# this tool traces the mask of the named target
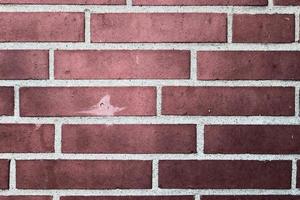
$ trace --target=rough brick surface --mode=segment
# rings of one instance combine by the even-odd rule
[[[299,188],[300,188],[300,161],[298,161],[297,164],[297,180],[296,180],[297,182],[296,185],[297,183],[296,187]]]
[[[239,196],[241,195],[233,196],[224,196],[221,195],[217,196],[202,196],[201,199],[204,200],[299,200],[300,197],[299,196],[283,195],[264,195],[260,196],[256,195],[249,195]]]
[[[29,51],[23,50],[0,50],[0,79],[6,80],[35,79],[48,79],[49,75],[48,64],[49,60],[48,59],[48,51],[27,50]]]
[[[241,153],[262,154],[300,154],[300,133],[299,135],[300,126],[288,126],[280,125],[282,126],[275,125],[271,126],[265,125],[209,125],[205,126],[204,151],[206,153],[224,153],[237,154]]]
[[[272,14],[268,15],[264,14],[258,14],[254,15],[246,14],[235,14],[233,17],[233,42],[242,43],[287,43],[295,41],[295,16],[286,14]]]
[[[0,124],[0,153],[25,153],[54,152],[54,125],[29,124]]]
[[[132,160],[120,161],[110,161],[66,160],[43,160],[27,161],[21,160],[23,161],[17,161],[16,171],[17,177],[17,188],[22,189],[116,189],[120,188],[125,189],[142,189],[151,188],[151,161],[136,161]]]
[[[0,189],[8,189],[9,185],[9,161],[7,160],[0,160]]]
[[[268,5],[268,1],[266,0],[133,0],[133,5],[179,5],[183,6],[188,5],[220,5],[225,6],[229,5],[240,6],[252,6],[250,5],[257,6],[264,6]]]
[[[58,79],[186,79],[190,77],[190,53],[187,51],[126,51],[59,51],[55,52],[55,77]]]
[[[191,153],[196,152],[196,127],[193,125],[64,125],[62,131],[62,152],[73,153]]]
[[[238,87],[232,88],[234,87],[164,87],[162,91],[162,113],[165,115],[193,115],[216,116],[233,116],[237,115],[246,116],[256,115],[267,116],[289,116],[294,115],[294,88],[280,88]]]
[[[6,115],[9,116],[14,115],[14,89],[11,87],[0,87],[0,116]]]
[[[1,3],[4,4],[50,4],[48,5],[55,4],[73,4],[86,5],[84,4],[91,5],[118,5],[125,4],[126,0],[0,0],[0,5]]]
[[[143,13],[134,14],[130,13],[129,14],[125,13],[118,14],[117,12],[112,14],[93,14],[91,20],[92,42],[226,42],[226,15],[222,14],[206,14],[184,13],[180,14],[172,13],[153,13],[149,14]]]
[[[188,160],[186,161],[183,160],[179,161],[159,161],[159,184],[160,188],[166,188],[205,189],[283,189],[287,189],[291,187],[291,161],[231,161],[226,160],[220,161],[216,160],[210,161],[206,160],[202,161]]]
[[[294,6],[299,5],[300,5],[300,1],[298,0],[272,0],[274,1],[274,5],[286,5],[284,6],[292,5],[296,5]]]
[[[202,52],[198,52],[198,79],[201,80],[300,80],[300,71],[299,67],[300,63],[300,52],[296,51],[292,52],[288,51],[269,51],[265,52],[261,51],[204,51]]]
[[[69,88],[57,87],[47,88],[37,87],[35,88],[21,88],[20,93],[21,115],[24,116],[114,116],[112,115],[120,116],[143,115],[147,116],[156,114],[156,99],[155,88],[151,87],[121,87],[117,88],[111,87],[103,87],[99,88],[93,87]]]
[[[52,197],[50,196],[0,196],[0,200],[52,200]]]
[[[65,196],[67,197],[62,197],[61,200],[194,200],[194,197],[192,196],[102,196],[93,197],[79,196]]]
[[[0,15],[1,20],[0,23],[0,41],[5,42],[35,42],[39,41],[50,42],[75,42],[84,41],[84,13],[57,13],[53,12],[45,13],[32,13],[2,12]]]

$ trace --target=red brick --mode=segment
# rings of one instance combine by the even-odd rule
[[[33,79],[48,79],[49,70],[48,69],[48,51],[28,50],[0,50],[0,79],[5,80],[15,80],[20,79],[18,80]]]
[[[8,189],[9,185],[9,160],[0,160],[0,189]]]
[[[273,51],[269,52],[257,51],[211,51],[209,52],[198,52],[198,79],[201,80],[275,80],[300,80],[300,52],[284,51]]]
[[[194,200],[194,197],[192,196],[64,196],[66,197],[61,197],[61,200]]]
[[[294,110],[295,99],[294,88],[266,87],[163,87],[162,92],[162,113],[165,115],[192,115],[215,116],[272,116],[294,116]]]
[[[91,21],[92,42],[226,42],[226,14],[188,13],[118,13],[111,13],[109,14],[92,14]]]
[[[221,196],[202,196],[201,199],[204,200],[299,200],[300,198],[300,196],[282,195],[263,195],[261,196],[255,195],[233,196],[223,196],[219,195]]]
[[[289,43],[295,41],[295,16],[287,14],[258,14],[254,15],[248,14],[241,14],[239,15],[237,14],[233,16],[233,42],[242,43]]]
[[[151,167],[151,161],[133,161],[135,160],[113,161],[77,160],[29,160],[25,161],[16,161],[16,183],[18,189],[119,189],[147,189],[151,188]]]
[[[133,5],[170,5],[189,6],[202,6],[200,5],[212,6],[214,5],[221,6],[264,6],[268,5],[268,0],[133,0]]]
[[[119,5],[123,4],[123,6],[126,2],[126,0],[0,0],[0,4],[74,4],[87,5],[85,4],[92,5]]]
[[[274,5],[282,5],[283,7],[283,5],[287,6],[288,5],[293,6],[294,5],[295,6],[300,5],[300,1],[298,0],[272,0],[274,1]]]
[[[194,189],[289,189],[291,186],[291,161],[259,161],[245,160],[241,161],[215,160],[183,160],[179,161],[159,161],[159,184],[160,188],[171,188]]]
[[[113,50],[111,51],[55,51],[55,77],[58,79],[187,79],[190,75],[190,51],[131,51],[123,50],[117,51]]]
[[[54,152],[54,125],[26,124],[0,124],[0,153],[25,153]]]
[[[11,116],[14,115],[14,89],[11,87],[0,87],[0,116],[3,115]]]
[[[296,183],[297,181],[296,186],[298,188],[300,188],[300,162],[298,159],[297,164],[297,178]]]
[[[68,42],[75,42],[84,41],[84,13],[59,13],[61,12],[53,13],[50,12],[46,13],[14,13],[2,12],[0,15],[0,27],[2,27],[0,30],[0,41],[5,42]]]
[[[121,116],[152,116],[156,114],[156,91],[154,87],[77,87],[35,87],[31,88],[20,88],[20,109],[21,116],[110,116],[114,115]]]
[[[0,200],[52,200],[52,197],[50,196],[0,196]]]
[[[205,127],[205,131],[204,148],[205,153],[213,153],[244,154],[248,153],[255,154],[300,154],[300,126],[276,125],[270,126],[272,125],[210,125]]]
[[[66,153],[192,153],[196,152],[196,129],[195,125],[64,125],[62,131],[62,151]]]

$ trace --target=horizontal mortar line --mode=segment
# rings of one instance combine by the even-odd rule
[[[204,195],[258,195],[256,194],[263,195],[289,195],[291,194],[296,195],[300,194],[300,189],[288,189],[290,190],[278,189],[279,190],[273,189],[268,190],[266,189],[154,189],[156,190],[150,189],[117,189],[89,190],[91,189],[81,190],[76,189],[74,190],[67,189],[59,190],[28,190],[16,189],[14,190],[0,190],[0,195],[54,195],[65,196],[69,195],[80,196],[103,196],[107,195],[112,196],[133,196],[168,195],[199,195],[197,194]]]
[[[147,79],[149,80],[141,79],[123,79],[125,80],[109,79],[105,80],[100,80],[0,80],[0,86],[17,86],[21,88],[24,87],[131,87],[129,86],[138,87],[148,86],[151,87],[178,86],[182,86],[217,87],[300,87],[300,80],[296,81],[288,80],[236,80],[229,81],[213,80],[205,81],[199,80],[179,79],[175,80],[167,79],[159,80],[161,79]]]
[[[191,12],[214,13],[226,13],[230,12],[237,13],[248,13],[252,14],[261,13],[288,13],[292,14],[298,12],[299,6],[278,6],[274,7],[258,6],[137,6],[117,5],[113,6],[85,5],[0,5],[0,12],[84,12],[85,9],[89,9],[93,13],[113,13],[128,12],[132,13],[137,12],[159,12],[163,13],[174,12]]]
[[[0,42],[0,50],[19,49],[17,50],[35,49],[50,50],[48,49],[61,50],[184,50],[207,51],[211,50],[218,51],[238,50],[243,51],[300,51],[300,43],[296,42],[292,43],[149,43],[92,43],[72,42],[74,43],[66,42],[4,42]]]
[[[22,117],[6,116],[2,116],[0,119],[0,123],[22,123],[45,124],[53,124],[58,122],[64,124],[105,124],[109,125],[116,124],[250,124],[265,125],[269,124],[278,125],[300,125],[300,117],[290,116],[292,117],[287,117],[279,116],[281,117],[263,116],[248,116],[250,117],[242,116],[227,117],[221,116],[216,117],[204,116],[156,116],[151,117],[139,116],[132,116],[124,117],[126,116],[114,117],[101,116],[89,117]]]

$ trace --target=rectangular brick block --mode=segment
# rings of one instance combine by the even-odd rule
[[[153,87],[76,87],[35,87],[31,88],[20,88],[20,110],[21,116],[100,116],[151,116],[156,115],[156,89]]]
[[[295,16],[287,14],[258,14],[254,15],[248,14],[235,14],[233,17],[233,42],[240,43],[290,43],[295,41]]]
[[[52,197],[50,196],[0,196],[0,200],[52,200]]]
[[[125,13],[108,13],[104,14],[92,14],[91,19],[91,33],[92,42],[226,42],[227,29],[226,26],[227,22],[225,14],[201,13]]]
[[[204,129],[205,129],[204,149],[205,153],[221,154],[225,153],[232,154],[244,154],[248,153],[255,154],[300,154],[300,126],[276,125],[206,125]]]
[[[62,151],[65,153],[138,153],[192,153],[196,152],[196,125],[63,125],[62,134]]]
[[[0,153],[39,153],[54,152],[54,125],[28,124],[0,124]]]
[[[188,6],[236,6],[264,6],[268,5],[268,0],[133,0],[133,5],[169,5]]]
[[[0,87],[0,116],[1,116],[5,115],[10,116],[14,115],[14,88],[12,87]]]
[[[0,4],[46,4],[50,5],[53,4],[71,4],[88,5],[119,5],[123,4],[123,6],[126,2],[126,0],[0,0]]]
[[[32,13],[28,13],[2,12],[0,15],[0,27],[2,27],[0,30],[0,42],[77,42],[84,41],[84,13],[66,13],[60,12]]]
[[[260,161],[244,160],[240,161],[216,160],[202,160],[198,161],[194,160],[184,160],[178,161],[172,160],[174,161],[159,161],[159,184],[160,188],[204,189],[289,189],[291,186],[291,161]]]
[[[194,197],[192,196],[65,196],[60,198],[62,199],[60,200],[194,200]]]
[[[268,52],[264,51],[207,51],[205,52],[198,52],[198,79],[201,80],[276,80],[300,80],[300,52],[292,51],[272,51]]]
[[[296,6],[300,5],[300,1],[298,0],[272,0],[274,1],[274,5],[289,6]]]
[[[242,195],[230,196],[223,196],[219,195],[221,196],[201,196],[201,199],[204,200],[299,200],[300,196],[282,195],[260,195],[262,196],[254,195],[248,195],[240,196]]]
[[[297,164],[297,174],[296,187],[299,188],[300,188],[300,162],[298,159]]]
[[[141,161],[127,160],[121,161],[113,160],[115,161],[83,160],[24,160],[16,162],[16,183],[18,189],[149,189],[152,185],[151,181],[152,166],[151,161]]]
[[[163,87],[162,92],[162,114],[167,115],[191,115],[214,116],[294,116],[294,110],[295,99],[294,88],[266,87]]]
[[[9,160],[0,160],[0,189],[8,189],[9,187]]]
[[[0,80],[14,80],[37,79],[48,79],[49,75],[48,64],[49,60],[48,59],[48,51],[30,50],[0,50]]]
[[[55,51],[55,78],[58,79],[186,79],[190,77],[190,51],[163,51],[165,50],[149,51],[145,50],[143,51],[113,50],[101,51]]]

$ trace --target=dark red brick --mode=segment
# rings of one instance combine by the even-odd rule
[[[291,161],[259,161],[245,160],[241,161],[233,160],[230,161],[226,160],[185,160],[177,161],[159,161],[159,184],[160,188],[204,189],[287,189],[291,188]]]
[[[0,0],[0,4],[51,4],[72,4],[87,5],[85,4],[92,5],[119,5],[123,4],[123,6],[126,2],[126,0]]]
[[[29,153],[54,152],[54,125],[29,124],[0,124],[0,153]]]
[[[206,52],[198,52],[198,79],[201,80],[276,80],[300,80],[300,52],[286,51],[273,51],[269,52],[261,51],[208,51]]]
[[[300,154],[300,126],[276,125],[209,125],[205,126],[205,130],[204,149],[205,153],[215,153],[242,154],[250,153],[253,154]]]
[[[189,13],[113,13],[107,13],[105,14],[92,14],[91,21],[92,42],[227,42],[226,33],[227,30],[226,25],[226,14]]]
[[[202,6],[200,5],[211,6],[215,5],[218,6],[264,6],[268,5],[268,0],[133,0],[133,5],[170,5],[189,6]]]
[[[215,116],[282,116],[294,116],[294,110],[295,99],[294,88],[266,87],[163,87],[162,92],[162,113],[165,115],[192,115]]]
[[[55,51],[55,77],[58,79],[186,79],[190,77],[190,51],[165,51],[161,50],[153,51],[135,51],[121,50],[117,51],[113,50],[91,51],[73,51]]]
[[[75,160],[24,160],[16,162],[16,183],[18,189],[119,189],[150,189],[152,184],[151,181],[151,161],[137,161],[129,160],[119,161],[113,160],[115,161]]]
[[[272,0],[274,1],[274,5],[289,6],[295,6],[300,5],[300,1],[298,0]]]
[[[0,200],[52,200],[52,197],[50,196],[0,196]]]
[[[11,87],[0,87],[0,116],[3,115],[11,116],[14,115],[14,89]]]
[[[299,188],[300,188],[300,162],[298,159],[297,164],[297,174],[296,187]]]
[[[62,131],[62,151],[66,153],[192,153],[196,152],[196,125],[64,125]]]
[[[84,13],[66,13],[60,12],[54,13],[55,12],[40,13],[28,13],[2,12],[0,15],[0,27],[2,27],[0,30],[0,41],[5,42],[75,42],[84,41]]]
[[[64,196],[66,197],[61,197],[61,200],[194,200],[194,197],[192,196]]]
[[[49,75],[48,64],[48,51],[28,50],[0,50],[0,79],[5,80],[15,80],[19,79],[23,80],[28,79],[48,79]]]
[[[9,187],[9,160],[0,160],[0,189],[8,189]]]
[[[35,87],[31,88],[20,88],[20,110],[21,116],[111,116],[115,115],[120,116],[152,116],[156,114],[156,91],[154,87],[77,87]]]
[[[260,196],[256,195],[248,195],[240,196],[236,195],[238,196],[202,196],[201,199],[204,200],[299,200],[300,198],[300,196],[282,195],[264,195]]]
[[[233,42],[242,43],[289,43],[295,41],[295,16],[287,14],[258,14],[254,15],[248,14],[235,14],[233,17]]]

